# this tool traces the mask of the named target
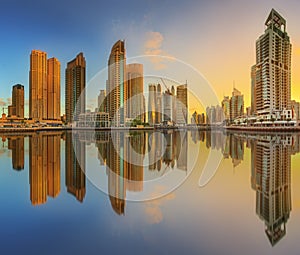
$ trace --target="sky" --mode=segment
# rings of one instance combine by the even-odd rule
[[[271,9],[275,8],[287,21],[287,31],[291,39],[293,49],[292,60],[292,98],[300,101],[300,71],[300,43],[299,14],[300,2],[296,0],[235,1],[231,0],[191,1],[168,0],[154,1],[149,0],[139,1],[105,1],[91,0],[83,1],[75,0],[69,1],[1,0],[0,17],[0,109],[10,103],[12,86],[18,83],[25,85],[25,100],[28,105],[29,87],[29,58],[31,50],[36,49],[46,51],[49,57],[57,57],[61,63],[61,84],[62,114],[64,110],[64,73],[67,62],[71,60],[80,52],[84,53],[87,63],[87,80],[88,84],[101,70],[106,68],[109,55],[112,46],[118,39],[125,39],[126,47],[126,54],[128,59],[147,54],[167,56],[173,60],[167,61],[152,59],[150,69],[145,69],[145,73],[152,74],[158,70],[162,76],[165,69],[170,69],[174,60],[192,67],[205,78],[220,102],[224,95],[230,95],[234,84],[245,96],[245,106],[250,106],[250,68],[255,62],[255,41],[265,31],[264,23]],[[175,79],[180,83],[188,79],[192,86],[200,86],[198,97],[206,98],[206,90],[201,91],[202,85],[195,82],[183,72],[174,68],[173,72],[181,73],[180,77]],[[105,81],[99,81],[97,89],[105,89]],[[92,107],[96,100],[96,96],[88,101],[87,105]],[[25,115],[28,115],[28,107],[25,107]]]

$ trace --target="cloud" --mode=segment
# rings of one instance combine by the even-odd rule
[[[175,194],[173,193],[171,193],[161,198],[153,200],[150,201],[145,203],[145,214],[147,217],[146,219],[148,223],[152,224],[156,224],[160,223],[163,219],[163,213],[161,209],[161,206],[167,201],[172,200],[175,198]],[[152,194],[152,197],[156,197],[164,191],[166,189],[162,186],[157,186]]]
[[[7,107],[9,105],[11,105],[12,99],[13,98],[0,98],[0,107],[2,107],[6,106]],[[0,110],[2,110],[1,108]]]
[[[154,66],[155,69],[158,70],[165,69],[166,67],[166,62],[165,64],[166,59],[159,56],[169,57],[173,57],[170,55],[162,49],[162,45],[164,41],[164,39],[163,35],[159,32],[157,32],[151,31],[146,33],[146,39],[144,43],[144,54],[147,55],[156,55],[150,57],[150,60]]]

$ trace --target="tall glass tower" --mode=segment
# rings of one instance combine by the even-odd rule
[[[265,23],[266,27],[265,33],[259,37],[259,38],[256,42],[256,65],[251,69],[252,85],[252,94],[252,105],[258,115],[271,114],[277,111],[281,111],[285,109],[289,110],[291,107],[291,47],[290,39],[286,31],[286,20],[276,11],[272,9]]]

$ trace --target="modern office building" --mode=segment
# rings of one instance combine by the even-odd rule
[[[39,50],[32,50],[30,57],[29,85],[29,117],[35,121],[52,120],[60,120],[60,65],[59,61],[55,58],[47,59],[47,53]]]
[[[107,95],[107,106],[111,121],[111,125],[116,127],[125,125],[126,111],[126,107],[125,103],[127,99],[127,95],[126,76],[125,78],[126,70],[126,65],[125,42],[120,40],[119,40],[112,47],[108,62],[108,79],[106,91]]]
[[[258,115],[271,114],[276,111],[291,110],[291,47],[290,39],[286,31],[286,20],[276,11],[272,9],[265,23],[266,29],[263,35],[262,34],[256,42],[256,63],[254,67],[252,67],[252,102],[253,106],[252,108]]]
[[[13,86],[12,93],[12,106],[11,104],[8,108],[8,117],[15,118],[13,117],[23,119],[24,117],[24,86],[20,84],[17,84]]]
[[[39,50],[32,50],[30,57],[29,85],[29,118],[40,121],[47,118],[47,53]]]
[[[145,122],[145,104],[144,91],[143,66],[142,64],[132,63],[134,64],[130,64],[126,65],[126,84],[127,88],[125,91],[127,92],[126,99],[127,97],[126,110],[127,110],[126,117],[130,119],[138,119],[142,121],[143,122]]]
[[[78,114],[85,113],[86,99],[85,89],[86,85],[86,62],[83,53],[79,53],[72,61],[68,62],[67,67],[65,71],[65,105],[66,119],[67,123],[71,123],[78,120]]]
[[[154,125],[156,122],[156,85],[154,84],[149,84],[148,104],[148,121],[150,125]]]
[[[155,104],[156,110],[155,119],[155,123],[160,124],[162,122],[163,118],[163,105],[162,99],[163,101],[162,94],[162,89],[160,84],[157,84],[156,89],[156,99]]]
[[[230,118],[230,100],[229,96],[224,96],[224,98],[221,103],[221,106],[223,110],[225,120],[229,120]]]
[[[47,60],[47,119],[50,120],[60,120],[60,67],[60,63],[57,58],[51,58]]]
[[[100,90],[100,93],[98,97],[98,112],[107,112],[107,103],[106,94],[106,90]]]
[[[234,88],[232,93],[232,97],[230,99],[230,120],[232,121],[236,118],[244,115],[244,97],[241,93],[240,91],[235,88]]]
[[[181,85],[177,86],[176,97],[176,123],[179,125],[184,125],[188,123],[188,101],[187,88],[187,84],[183,84],[185,85]]]
[[[251,68],[251,115],[256,114],[256,99],[257,95],[256,80],[256,65],[253,65]]]

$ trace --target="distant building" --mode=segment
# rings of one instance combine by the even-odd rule
[[[168,88],[163,94],[163,121],[168,121],[172,122],[174,121],[173,112],[173,102],[174,98],[172,94]]]
[[[149,84],[149,88],[148,103],[148,121],[150,125],[152,125],[156,124],[156,85],[154,84]]]
[[[71,123],[77,120],[79,115],[80,114],[85,112],[86,100],[85,90],[86,84],[86,62],[83,53],[79,53],[76,58],[71,61],[67,64],[65,79],[66,82],[65,87],[65,105],[66,119],[67,123]]]
[[[232,93],[232,97],[230,99],[230,120],[232,121],[236,118],[244,115],[244,98],[240,91],[235,88],[234,88]]]
[[[12,106],[11,104],[8,108],[8,117],[13,117],[17,118],[24,119],[24,86],[20,84],[17,84],[13,86],[12,95]]]
[[[293,117],[294,119],[299,120],[300,120],[300,102],[297,102],[294,100],[291,101],[291,106],[293,113],[294,116]]]
[[[98,112],[107,112],[107,105],[106,90],[100,90],[100,93],[98,97]]]
[[[163,111],[162,106],[163,108],[162,102],[163,98],[162,100],[162,92],[161,85],[159,84],[157,84],[156,91],[156,102],[155,100],[156,111],[155,118],[156,118],[155,122],[158,124],[162,122],[163,120]]]
[[[176,99],[176,123],[180,125],[184,125],[188,123],[188,99],[187,88],[187,84],[183,84],[185,85],[181,85],[177,86]]]
[[[225,120],[229,120],[230,118],[230,100],[229,96],[224,96],[224,98],[221,103],[221,104],[223,111]]]
[[[265,23],[266,27],[265,33],[259,37],[259,38],[256,42],[256,64],[252,68],[252,84],[251,89],[252,107],[254,112],[259,115],[267,114],[271,114],[276,111],[283,111],[284,109],[291,110],[291,47],[290,39],[286,31],[286,20],[276,11],[272,9]]]
[[[127,84],[126,82],[127,89],[124,91],[128,91],[126,96],[127,100],[126,107],[127,113],[126,117],[130,119],[138,119],[142,121],[143,122],[145,122],[145,106],[144,89],[143,66],[142,64],[132,63],[134,64],[127,64],[126,67],[126,78]]]
[[[251,107],[247,107],[246,110],[246,116],[248,117],[252,115],[252,108]]]
[[[252,116],[255,112],[256,114],[256,102],[257,94],[256,79],[257,81],[256,74],[256,65],[255,65],[251,67],[251,114]]]

